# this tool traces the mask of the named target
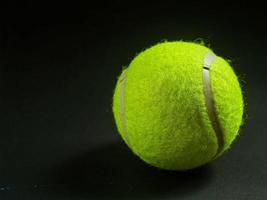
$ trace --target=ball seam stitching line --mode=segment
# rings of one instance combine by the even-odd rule
[[[216,153],[214,157],[215,157],[222,151],[224,144],[223,134],[220,125],[218,118],[215,111],[215,106],[214,99],[212,91],[212,87],[211,83],[210,72],[211,65],[215,60],[217,56],[212,52],[208,52],[205,56],[204,58],[203,67],[203,81],[204,89],[205,103],[209,119],[215,132],[218,144],[217,152]]]
[[[120,109],[120,115],[121,119],[122,127],[124,133],[125,139],[128,143],[129,144],[128,136],[127,125],[126,127],[125,111],[125,84],[127,76],[127,68],[122,75],[120,82],[120,107],[119,105]]]

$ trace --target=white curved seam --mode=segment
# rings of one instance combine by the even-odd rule
[[[210,71],[211,65],[216,59],[217,57],[213,52],[209,52],[205,55],[203,63],[203,80],[204,88],[205,102],[208,114],[208,116],[211,122],[211,124],[215,132],[217,139],[218,143],[218,147],[217,152],[215,156],[217,156],[220,152],[223,146],[224,140],[223,142],[223,137],[219,122],[215,111],[214,100],[212,90],[210,75]]]
[[[128,132],[126,124],[125,113],[125,84],[127,76],[127,70],[125,70],[120,81],[120,112],[122,127],[123,131],[125,134],[125,139],[129,144],[128,136]]]

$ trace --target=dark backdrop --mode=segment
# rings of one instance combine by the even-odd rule
[[[267,37],[265,8],[255,2],[250,4],[244,3],[216,1],[211,3],[203,1],[192,3],[186,2],[170,2],[164,1],[160,3],[128,2],[116,0],[111,2],[83,3],[77,1],[57,3],[50,1],[11,1],[2,8],[0,49],[1,53],[0,80],[0,108],[1,112],[0,141],[0,199],[7,200],[53,199],[58,200],[109,199],[267,199],[267,96],[266,91]],[[231,150],[214,162],[201,168],[185,172],[168,172],[148,167],[131,153],[118,135],[114,122],[111,107],[114,86],[123,66],[127,66],[136,53],[158,42],[166,40],[181,40],[192,41],[202,38],[219,55],[232,60],[234,68],[242,83],[246,105],[245,123],[241,130],[240,135]]]

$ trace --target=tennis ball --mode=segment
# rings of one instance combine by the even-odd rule
[[[142,52],[133,59],[128,68],[124,69],[117,83],[113,99],[113,111],[117,127],[120,134],[123,139],[132,151],[139,157],[148,164],[159,168],[171,170],[185,170],[195,168],[205,164],[215,159],[228,149],[238,134],[239,129],[242,122],[243,108],[243,101],[242,94],[238,80],[233,70],[227,61],[213,53],[211,49],[199,44],[177,41],[179,42],[166,42],[158,44]]]

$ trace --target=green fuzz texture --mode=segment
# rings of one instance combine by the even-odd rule
[[[147,163],[153,166],[164,169],[173,170],[185,170],[195,168],[213,160],[216,155],[218,147],[218,140],[208,116],[203,89],[203,79],[202,75],[203,65],[203,60],[206,53],[212,50],[202,45],[185,42],[165,42],[156,45],[142,52],[136,56],[127,69],[122,72],[127,74],[124,85],[124,121],[121,114],[120,87],[122,75],[120,76],[116,86],[113,101],[113,111],[117,127],[120,134],[131,150],[139,157]],[[210,71],[210,78],[216,114],[223,134],[224,144],[223,149],[219,155],[227,149],[236,137],[240,126],[242,122],[243,108],[243,102],[242,93],[237,78],[229,64],[218,56],[211,66]],[[126,123],[125,126],[121,123]]]

